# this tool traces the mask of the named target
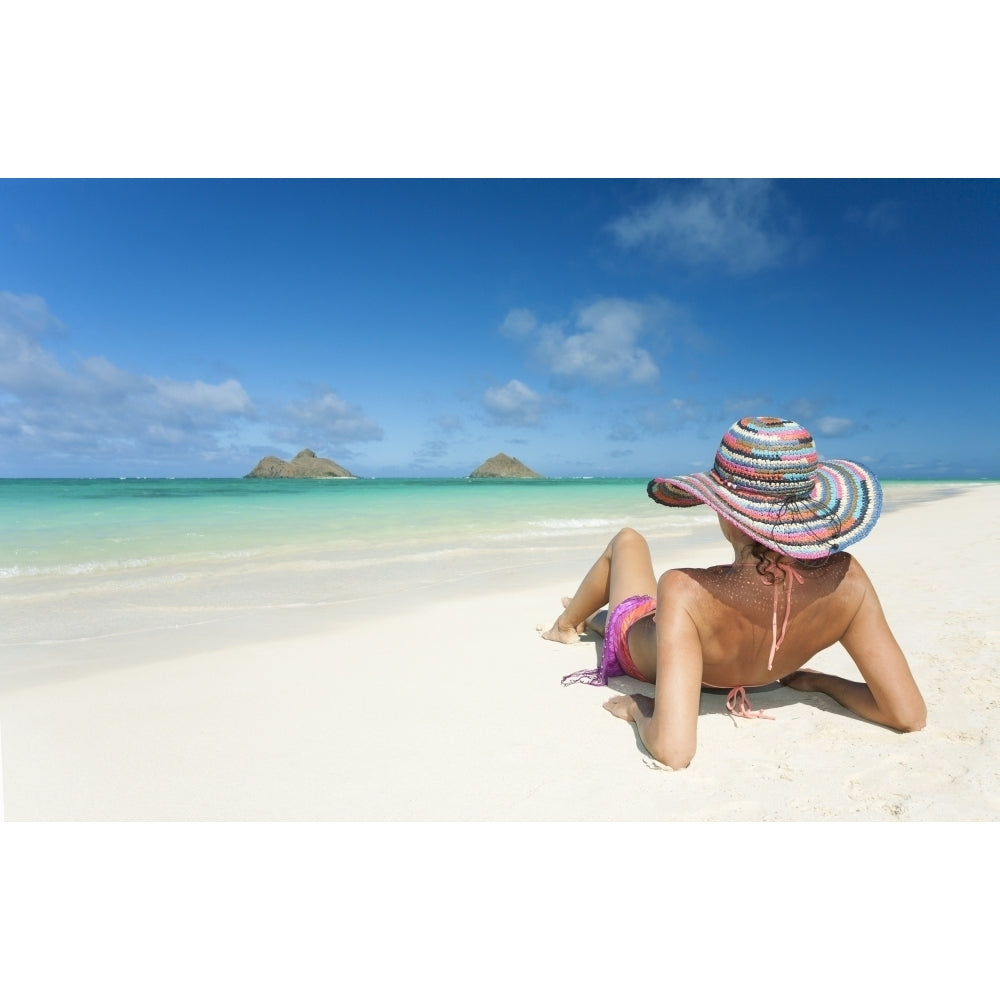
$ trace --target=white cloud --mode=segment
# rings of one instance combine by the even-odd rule
[[[640,430],[635,420],[624,415],[618,415],[612,419],[611,425],[607,432],[607,439],[610,441],[637,441],[640,437]]]
[[[286,416],[291,425],[282,434],[283,440],[299,440],[308,435],[317,433],[323,436],[324,443],[331,444],[382,440],[383,430],[378,424],[364,414],[361,408],[347,402],[331,391],[323,388],[311,398],[289,405],[286,410]]]
[[[643,384],[654,382],[659,376],[659,370],[649,351],[639,345],[639,341],[650,325],[650,309],[637,303],[615,297],[597,301],[577,311],[572,321],[520,327],[532,340],[535,357],[553,376],[573,381],[582,380],[595,383],[625,381]],[[515,310],[508,314],[507,323],[513,313],[527,314],[528,310]]]
[[[698,419],[701,414],[701,405],[693,399],[675,397],[670,400],[668,405],[670,414],[675,418],[675,421],[693,421]]]
[[[0,327],[7,326],[27,332],[37,336],[47,331],[63,329],[61,322],[49,312],[45,300],[40,296],[32,294],[19,295],[6,291],[0,291]]]
[[[626,441],[647,439],[652,435],[659,435],[699,419],[701,410],[700,406],[694,401],[680,398],[674,398],[664,401],[659,401],[654,405],[640,405],[632,411],[619,408],[613,415],[608,436],[609,440]]]
[[[453,433],[459,431],[463,428],[464,423],[461,417],[453,414],[442,414],[436,418],[436,422],[441,429],[447,433]]]
[[[28,461],[56,468],[69,461],[75,467],[146,460],[155,456],[185,460],[191,454],[219,449],[217,435],[231,430],[236,421],[253,418],[253,404],[241,384],[233,379],[216,384],[199,380],[187,381],[126,372],[104,357],[80,358],[68,366],[40,342],[45,331],[60,326],[39,296],[20,296],[0,292],[0,430],[9,466],[21,451],[30,450]]]
[[[0,388],[16,396],[34,396],[71,391],[73,379],[60,365],[55,357],[36,342],[36,335],[9,325],[0,317]]]
[[[483,405],[493,422],[521,426],[528,426],[538,424],[543,401],[541,396],[519,380],[513,379],[504,385],[490,388],[483,395]]]
[[[733,274],[748,274],[782,264],[795,243],[797,224],[783,207],[779,194],[770,182],[759,180],[706,180],[694,186],[665,192],[649,204],[639,207],[611,223],[610,228],[623,247],[648,249],[693,265],[720,265]]]
[[[54,354],[41,345],[35,330],[20,328],[0,315],[0,390],[23,402],[46,407],[69,407],[95,401],[128,403],[159,412],[195,410],[216,413],[248,413],[251,407],[249,398],[238,381],[230,380],[215,386],[201,381],[184,382],[165,377],[156,377],[126,372],[100,356],[78,359],[74,370],[67,369]],[[23,314],[30,316],[30,326],[37,327],[42,307],[30,300]],[[2,292],[8,306],[16,297]]]
[[[510,310],[500,326],[501,333],[514,337],[520,337],[532,332],[538,327],[537,317],[529,310],[524,308],[516,308]]]
[[[244,463],[246,456],[232,444],[250,424],[264,425],[273,441],[293,441],[298,447],[382,440],[382,428],[359,408],[322,387],[312,396],[262,416],[239,380],[231,378],[217,383],[124,371],[105,357],[83,357],[65,363],[41,341],[48,332],[62,329],[40,297],[0,292],[0,458],[6,470],[43,466],[50,475],[61,469],[95,469],[97,475],[141,465],[183,468],[201,460]]]
[[[849,435],[857,429],[856,423],[849,418],[830,416],[820,417],[816,424],[816,431],[821,435],[825,437],[836,437]]]
[[[449,446],[445,441],[438,439],[431,439],[424,442],[417,450],[414,457],[415,464],[422,465],[444,458],[449,454]]]
[[[231,414],[248,415],[252,409],[250,398],[238,381],[231,379],[219,384],[211,384],[198,380],[191,382],[180,382],[169,378],[164,377],[148,379],[164,405],[178,409],[221,414]]]
[[[825,400],[801,397],[791,401],[788,405],[788,411],[798,422],[809,421],[815,417],[826,404]]]
[[[721,413],[732,422],[746,416],[781,416],[770,411],[774,408],[768,397],[761,395],[754,396],[730,397],[724,401]]]

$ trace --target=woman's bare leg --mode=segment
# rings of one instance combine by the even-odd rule
[[[587,617],[584,623],[578,625],[576,630],[579,635],[583,635],[585,631],[591,631],[601,636],[604,636],[604,628],[607,612],[600,610]],[[571,602],[572,598],[564,596],[561,600],[562,608],[567,608]],[[545,629],[544,625],[540,625],[536,628],[540,633]]]
[[[596,612],[608,604],[609,613],[625,598],[638,594],[656,595],[656,581],[648,545],[642,535],[629,527],[619,532],[584,577],[576,592],[553,625],[541,634],[543,638],[567,643],[577,642],[579,638],[579,628]]]

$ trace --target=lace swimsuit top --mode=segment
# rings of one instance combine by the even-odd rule
[[[772,670],[774,657],[784,640],[790,616],[793,582],[803,583],[803,577],[789,564],[779,564],[786,582],[785,591],[785,607],[781,629],[779,635],[777,620],[778,615],[779,591],[778,580],[769,580],[763,576],[764,583],[773,588],[772,625],[771,630],[772,636],[767,669]],[[772,716],[767,715],[761,710],[754,711],[747,696],[745,686],[739,685],[729,690],[726,705],[731,714],[744,718],[765,719],[773,720]],[[743,562],[735,565],[750,565],[757,566],[756,562]]]

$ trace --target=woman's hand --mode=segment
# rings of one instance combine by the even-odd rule
[[[779,683],[797,690],[805,692],[823,692],[822,680],[828,676],[811,668],[802,668],[784,677],[779,679]]]
[[[616,717],[627,722],[638,722],[639,718],[651,719],[654,708],[654,701],[647,696],[639,694],[633,695],[618,695],[611,698],[603,704],[604,708]]]

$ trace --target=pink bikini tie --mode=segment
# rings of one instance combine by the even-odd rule
[[[772,643],[769,656],[768,671],[772,669],[774,656],[784,639],[790,614],[793,581],[803,584],[803,579],[793,567],[786,565],[781,568],[790,575],[787,579],[785,613],[780,636],[778,636],[777,629],[778,589],[776,583],[771,584],[774,588],[774,594],[772,620]]]
[[[774,587],[773,596],[772,629],[772,639],[767,671],[772,670],[774,656],[784,640],[790,615],[793,580],[801,584],[804,580],[790,564],[781,567],[787,575],[785,611],[780,636],[777,629],[778,595],[777,582],[767,584]],[[751,719],[767,719],[773,721],[774,717],[766,714],[761,710],[753,711],[744,686],[737,686],[730,690],[726,704],[727,710],[734,716]]]
[[[753,710],[744,686],[737,686],[730,691],[727,699],[726,706],[731,715],[738,717],[750,719],[766,719],[774,721],[774,717],[766,714],[761,710]]]

